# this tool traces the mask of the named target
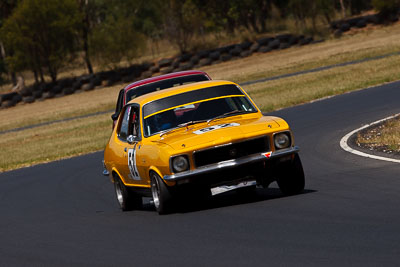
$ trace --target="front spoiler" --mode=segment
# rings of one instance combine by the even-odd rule
[[[239,158],[212,164],[192,170],[187,171],[171,175],[166,175],[162,178],[166,181],[177,182],[188,179],[198,176],[205,175],[216,172],[233,169],[239,167],[243,165],[265,161],[278,158],[283,157],[294,154],[299,152],[299,147],[296,146],[288,148],[273,152],[258,153],[244,157]]]

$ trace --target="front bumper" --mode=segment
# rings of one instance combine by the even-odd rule
[[[235,171],[243,168],[240,167],[256,165],[268,161],[279,161],[280,159],[283,161],[287,161],[290,156],[299,152],[299,147],[296,146],[288,148],[273,152],[259,153],[236,159],[221,162],[209,165],[192,170],[187,171],[171,175],[166,175],[162,178],[166,181],[176,182],[179,186],[179,184],[189,183],[195,180],[199,180],[200,177],[208,177],[212,174],[221,174],[228,173],[232,176],[229,180],[234,180],[239,178],[230,174],[237,172]],[[214,182],[210,181],[206,184],[211,184]]]

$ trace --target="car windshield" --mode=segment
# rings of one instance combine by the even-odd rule
[[[210,87],[198,90],[188,92],[160,99],[147,104],[143,107],[144,125],[144,136],[147,137],[159,133],[164,133],[173,129],[182,127],[200,122],[205,122],[224,117],[237,115],[243,113],[248,113],[257,112],[257,110],[242,91],[234,85],[221,85],[223,86]]]
[[[172,78],[151,83],[136,87],[129,90],[126,94],[126,103],[127,103],[131,100],[142,95],[161,90],[189,83],[204,81],[210,80],[209,79],[206,75],[202,74],[196,74],[194,75],[190,75]]]

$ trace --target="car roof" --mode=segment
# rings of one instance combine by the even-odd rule
[[[153,77],[152,77],[138,81],[135,82],[128,85],[124,88],[125,93],[129,90],[136,87],[158,81],[165,80],[178,77],[193,75],[204,75],[210,78],[208,74],[206,72],[195,70],[189,70],[187,71],[183,71],[170,73]]]
[[[208,81],[198,82],[195,83],[187,84],[166,89],[154,92],[144,95],[138,97],[130,101],[129,103],[137,103],[141,105],[160,99],[170,96],[186,92],[214,86],[225,85],[232,84],[237,86],[237,84],[233,82],[221,80],[212,80]]]

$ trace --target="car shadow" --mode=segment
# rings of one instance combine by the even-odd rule
[[[221,208],[231,206],[242,205],[260,202],[277,199],[284,198],[288,198],[300,195],[308,194],[317,192],[317,190],[306,189],[301,193],[296,195],[290,196],[285,195],[277,188],[269,188],[265,189],[261,188],[256,188],[252,190],[247,190],[247,188],[238,189],[230,191],[205,198],[199,201],[193,200],[186,201],[182,204],[178,205],[173,213],[188,213]],[[155,211],[155,208],[152,202],[148,202],[143,204],[142,211]]]
[[[208,198],[201,202],[197,201],[189,201],[187,205],[181,205],[177,210],[178,213],[185,213],[196,212],[204,210],[216,209],[231,206],[242,205],[260,202],[282,198],[294,197],[285,195],[277,188],[269,188],[265,189],[257,188],[253,190],[234,190],[219,194]],[[316,190],[310,190],[306,189],[301,193],[297,195],[300,195],[317,192]]]

